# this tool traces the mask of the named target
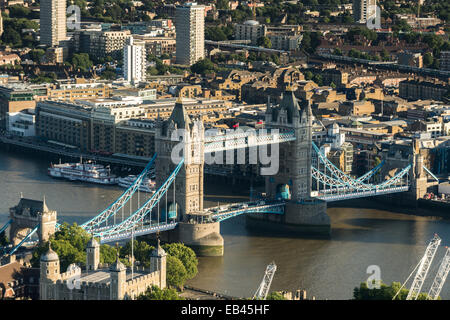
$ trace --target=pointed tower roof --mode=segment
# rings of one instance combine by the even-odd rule
[[[93,235],[92,236],[87,245],[87,248],[95,248],[100,246],[96,239],[95,239]]]
[[[300,107],[298,101],[299,100],[295,97],[294,92],[291,87],[287,87],[285,93],[284,93],[281,101],[280,106],[281,109],[285,109],[287,110],[288,120],[290,122],[292,122],[292,118],[295,114],[299,115]]]
[[[42,207],[43,212],[48,212],[49,210],[46,204],[46,199],[44,194],[43,199],[43,209]]]
[[[165,250],[161,247],[160,243],[160,239],[158,237],[157,242],[157,246],[152,252],[152,256],[161,257],[166,256],[166,254]]]
[[[184,128],[184,129],[188,128],[191,123],[191,120],[184,107],[183,102],[181,97],[178,97],[171,115],[169,119],[169,123],[172,121],[176,124],[178,128]]]
[[[124,264],[120,261],[119,256],[119,251],[118,242],[116,245],[116,262],[111,265],[110,270],[111,271],[120,272],[126,270],[126,268]]]

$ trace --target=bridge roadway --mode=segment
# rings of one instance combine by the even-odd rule
[[[352,191],[351,193],[343,194],[332,193],[333,189],[329,190],[326,192],[322,191],[313,195],[319,199],[327,201],[325,202],[339,201],[359,198],[376,196],[381,195],[401,192],[405,192],[409,190],[409,186],[398,186],[394,187],[384,189],[361,191]]]
[[[281,201],[264,200],[263,200],[229,204],[221,206],[208,208],[201,212],[194,214],[190,214],[190,223],[216,222],[220,222],[239,215],[249,212],[284,214],[284,208],[285,202]],[[174,230],[179,223],[175,221],[169,221],[157,223],[153,223],[150,221],[146,221],[136,228],[132,228],[112,234],[108,234],[104,236],[102,230],[107,232],[108,226],[97,230],[101,243],[107,243],[129,239],[133,236],[139,236],[156,233],[162,231]]]

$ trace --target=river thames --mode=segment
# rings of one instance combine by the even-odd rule
[[[246,229],[244,216],[227,220],[221,224],[221,233],[225,240],[224,257],[200,257],[198,276],[188,283],[192,286],[241,297],[249,297],[253,295],[262,279],[266,266],[273,260],[277,265],[277,271],[274,277],[271,290],[289,290],[306,289],[308,297],[314,296],[318,299],[351,299],[354,287],[367,280],[370,275],[366,273],[367,267],[375,265],[380,267],[382,281],[389,284],[394,281],[403,282],[409,275],[421,258],[430,239],[437,233],[442,239],[442,244],[437,253],[422,291],[427,293],[445,251],[444,246],[450,244],[450,220],[433,217],[422,217],[372,209],[338,208],[328,208],[332,223],[332,233],[330,239],[322,239],[283,237],[266,234],[256,234]],[[58,222],[81,223],[100,212],[124,191],[118,187],[87,184],[54,179],[46,175],[50,160],[42,158],[32,159],[33,155],[23,155],[0,150],[0,224],[3,225],[7,220],[9,208],[17,204],[22,193],[25,198],[40,199],[45,195],[48,208],[58,211]],[[206,183],[205,206],[217,205],[217,200],[238,202],[247,198],[230,194],[229,187]],[[450,281],[447,281],[441,293],[442,299],[450,299]]]

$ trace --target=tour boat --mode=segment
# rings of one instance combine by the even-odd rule
[[[139,191],[151,193],[154,193],[156,189],[156,185],[155,181],[150,179],[150,178],[145,177],[147,178],[144,178],[140,186],[139,187]],[[133,183],[136,180],[137,176],[133,175],[129,175],[129,176],[118,178],[118,185],[124,188],[129,188]]]
[[[117,184],[117,177],[110,172],[110,168],[99,164],[95,164],[90,162],[84,163],[81,160],[80,163],[74,163],[52,164],[48,170],[48,174],[53,177],[58,178],[62,178],[67,179],[73,181],[79,181],[86,182],[109,185]]]

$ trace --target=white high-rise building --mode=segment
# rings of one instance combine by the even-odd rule
[[[66,40],[66,0],[40,0],[40,43],[49,46],[58,46],[60,42]]]
[[[377,1],[375,0],[353,0],[353,14],[355,22],[360,23],[366,23],[369,18],[376,14],[376,7]]]
[[[144,43],[134,43],[133,37],[129,37],[126,45],[124,48],[123,62],[124,74],[124,78],[126,81],[134,84],[146,80],[146,49]]]
[[[205,57],[204,40],[204,25],[205,7],[194,2],[175,7],[176,9],[176,15],[175,19],[176,27],[176,64],[191,65],[204,58]]]

